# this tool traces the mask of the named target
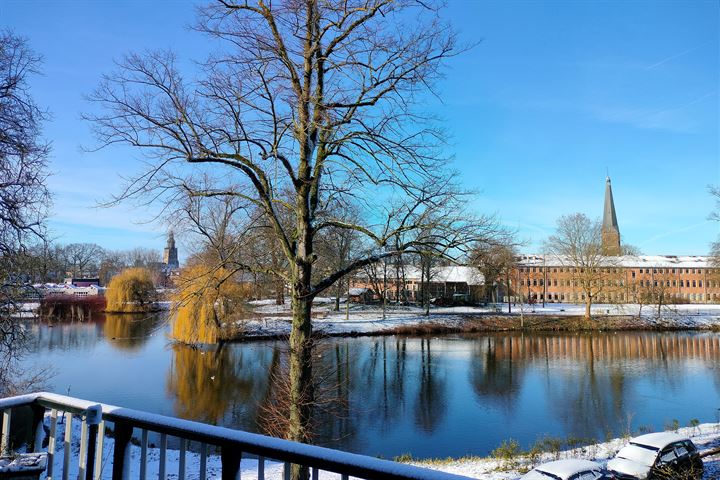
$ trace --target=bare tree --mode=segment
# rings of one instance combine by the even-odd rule
[[[715,221],[720,222],[720,186],[711,186],[709,188],[711,195],[715,197],[715,210],[710,214],[709,219]],[[720,267],[720,237],[719,235],[715,242],[712,243],[710,247],[711,264],[716,267]]]
[[[313,298],[352,271],[385,258],[419,250],[418,235],[405,242],[390,242],[393,237],[424,229],[429,208],[446,205],[450,177],[441,148],[444,134],[421,109],[417,100],[440,77],[443,60],[457,52],[454,33],[439,18],[438,11],[424,2],[409,0],[377,0],[269,2],[249,3],[224,0],[201,10],[197,29],[219,41],[218,52],[201,65],[196,79],[190,81],[179,70],[173,52],[128,55],[119,65],[118,71],[105,77],[91,99],[104,107],[104,113],[89,115],[101,145],[124,143],[146,150],[151,168],[137,176],[117,200],[149,194],[170,201],[181,190],[196,196],[235,196],[251,203],[260,211],[281,251],[288,269],[276,272],[290,287],[293,316],[290,344],[289,373],[292,381],[289,438],[304,442],[310,415],[312,334],[311,310]],[[374,248],[365,256],[314,281],[313,270],[317,260],[316,239],[327,228],[349,229],[360,233]],[[423,249],[456,256],[465,238],[452,232],[464,231],[465,220],[455,217],[435,227],[437,234]],[[318,213],[339,197],[373,213],[360,222],[318,217]],[[212,188],[194,189],[197,174],[212,176]],[[392,202],[395,214],[391,222],[383,219],[384,206]],[[397,28],[413,18],[413,29]]]
[[[50,198],[45,185],[47,161],[49,146],[41,137],[41,125],[48,115],[36,105],[29,92],[28,76],[38,73],[41,58],[28,47],[27,40],[8,31],[0,31],[0,277],[3,283],[0,293],[0,396],[11,393],[19,383],[20,373],[15,368],[17,350],[22,344],[23,330],[12,317],[18,292],[18,262],[30,241],[42,240],[44,236],[43,224]]]
[[[511,274],[514,268],[517,264],[518,253],[513,240],[509,237],[506,241],[498,243],[482,243],[476,246],[471,257],[471,263],[478,266],[482,272],[484,277],[486,288],[486,296],[497,302],[500,299],[494,298],[495,293],[495,286],[498,282],[504,283],[503,290],[507,298],[508,308],[508,313],[512,313],[512,295]],[[492,292],[487,290],[492,288]]]
[[[67,272],[71,272],[73,276],[77,276],[81,277],[90,274],[97,274],[105,252],[101,246],[93,243],[72,243],[60,247],[60,253]]]
[[[316,238],[317,244],[318,262],[315,274],[319,277],[324,277],[344,268],[362,255],[362,245],[359,232],[351,229],[334,227],[328,227]],[[337,205],[330,211],[322,212],[322,216],[341,220],[348,223],[358,223],[358,211],[350,205]],[[335,307],[336,312],[340,310],[340,298],[348,289],[349,275],[337,280],[334,285]]]
[[[618,275],[620,271],[617,258],[602,255],[601,226],[599,221],[590,219],[583,214],[577,213],[563,216],[558,219],[556,233],[546,240],[546,251],[555,256],[562,265],[570,268],[573,273],[573,282],[579,286],[585,301],[585,319],[589,320],[591,316],[591,307],[594,301],[600,296],[609,299],[611,294],[619,289],[621,281]]]

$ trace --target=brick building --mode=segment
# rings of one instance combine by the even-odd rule
[[[510,296],[517,301],[533,301],[585,303],[585,289],[581,287],[583,281],[593,283],[595,301],[613,303],[714,303],[720,301],[720,268],[715,267],[709,257],[695,256],[650,256],[621,255],[620,233],[615,208],[610,179],[606,178],[606,185],[601,238],[603,259],[590,277],[585,269],[575,266],[568,259],[550,255],[524,255],[518,258],[517,266],[513,270],[510,281]],[[501,293],[507,299],[508,292]]]

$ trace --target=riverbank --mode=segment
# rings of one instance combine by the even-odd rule
[[[512,314],[502,312],[507,305],[480,307],[444,307],[432,308],[429,316],[420,308],[411,306],[388,309],[384,312],[377,306],[354,306],[348,310],[333,311],[333,303],[326,299],[322,299],[314,308],[313,322],[315,333],[321,336],[348,336],[441,334],[510,331],[556,332],[561,331],[618,331],[641,330],[663,331],[682,330],[720,330],[720,305],[676,305],[662,308],[660,315],[648,306],[630,305],[595,305],[592,310],[593,318],[589,322],[583,318],[584,306],[572,304],[549,304],[545,307],[537,306],[514,306]],[[242,321],[241,335],[233,340],[239,341],[283,338],[290,334],[291,316],[289,305],[276,305],[270,301],[251,302],[254,308],[253,315]]]
[[[422,467],[484,480],[517,480],[534,465],[557,459],[568,458],[580,458],[597,461],[604,464],[616,454],[619,449],[627,443],[627,438],[617,438],[603,443],[593,444],[567,450],[541,453],[532,457],[525,455],[506,456],[502,458],[471,457],[459,459],[409,460],[404,462]],[[720,424],[702,424],[694,427],[681,428],[676,431],[691,438],[703,453],[720,447]],[[106,436],[104,443],[101,479],[112,479],[111,464],[114,442],[111,436]],[[720,477],[720,453],[704,458],[705,469],[703,480],[714,480]],[[147,477],[158,477],[160,461],[160,450],[153,445],[148,450]],[[253,458],[243,458],[241,462],[241,475],[243,479],[257,480],[258,461]],[[190,450],[186,452],[185,459],[187,478],[195,478],[200,466],[200,455]],[[221,479],[221,460],[219,455],[210,454],[207,459],[207,479]],[[79,453],[80,425],[74,421],[71,462],[71,472],[76,472]],[[168,476],[175,479],[180,463],[180,452],[176,450],[168,450],[166,456]],[[136,443],[130,444],[131,469],[129,478],[139,478],[140,447]],[[283,464],[269,460],[265,464],[265,478],[282,478]],[[63,457],[64,442],[57,442],[56,469],[61,468],[60,463]],[[339,475],[321,471],[319,478],[323,480],[338,479]],[[59,439],[63,437],[64,425],[59,424],[57,434]],[[45,418],[49,428],[49,417]]]
[[[519,453],[515,455],[509,455],[509,449],[500,450],[495,458],[481,458],[447,459],[416,461],[408,462],[422,467],[475,478],[493,480],[514,480],[535,466],[549,461],[561,459],[574,458],[590,460],[605,464],[627,443],[628,438],[617,438],[609,441],[556,452],[546,452],[534,455],[530,452]],[[681,428],[675,431],[680,434],[691,438],[701,453],[715,451],[720,447],[720,423],[703,424],[692,427]],[[717,480],[720,476],[720,452],[704,458],[704,480]]]

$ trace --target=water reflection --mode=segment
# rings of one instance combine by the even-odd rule
[[[265,367],[273,356],[277,356],[277,347],[259,350],[220,347],[211,349],[194,348],[176,343],[172,348],[172,361],[167,380],[167,389],[174,400],[175,416],[213,424],[218,424],[254,430],[258,411],[258,395],[267,388],[268,378]]]
[[[484,455],[510,436],[527,446],[544,434],[561,437],[602,438],[609,432],[619,434],[626,428],[652,425],[658,429],[675,417],[684,425],[692,418],[713,422],[720,399],[720,333],[656,333],[537,334],[477,335],[442,337],[374,337],[324,340],[317,353],[314,368],[322,385],[320,416],[315,435],[316,443],[357,452],[388,457],[409,452],[418,457],[475,454]],[[286,344],[274,341],[227,345],[223,348],[198,349],[172,344],[163,336],[163,318],[139,320],[123,316],[70,324],[32,324],[35,359],[51,358],[59,349],[64,355],[53,361],[78,395],[195,420],[253,431],[261,431],[263,408],[276,400],[286,356]],[[88,349],[108,344],[96,358],[113,377],[104,388],[82,378]],[[55,388],[64,394],[61,383]]]
[[[166,315],[163,313],[153,313],[149,314],[105,314],[104,319],[103,334],[113,347],[123,350],[135,351],[141,348],[166,320]]]

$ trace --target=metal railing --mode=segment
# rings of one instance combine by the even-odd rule
[[[27,444],[27,452],[42,452],[45,438],[45,418],[49,409],[49,435],[47,443],[47,479],[99,480],[108,476],[103,474],[103,453],[105,422],[113,422],[112,480],[129,479],[131,465],[131,443],[134,428],[140,430],[140,459],[136,469],[140,480],[148,479],[148,433],[153,432],[160,435],[158,478],[164,480],[168,474],[167,453],[168,437],[179,438],[177,478],[184,480],[187,474],[186,457],[190,442],[197,442],[196,449],[200,451],[199,471],[192,476],[205,480],[208,475],[208,446],[219,447],[222,479],[239,479],[242,456],[248,454],[257,457],[257,479],[266,479],[266,460],[282,463],[282,477],[289,480],[292,464],[309,467],[312,479],[318,479],[321,471],[337,473],[342,478],[415,480],[468,480],[465,477],[374,458],[186,420],[49,393],[38,393],[0,399],[0,411],[2,415],[2,428],[0,432],[0,456],[11,452],[11,414],[13,409],[29,406],[32,412],[31,439]],[[75,473],[71,471],[73,421],[81,420],[79,456]],[[63,455],[62,462],[55,458],[56,450],[58,418],[64,418]]]

